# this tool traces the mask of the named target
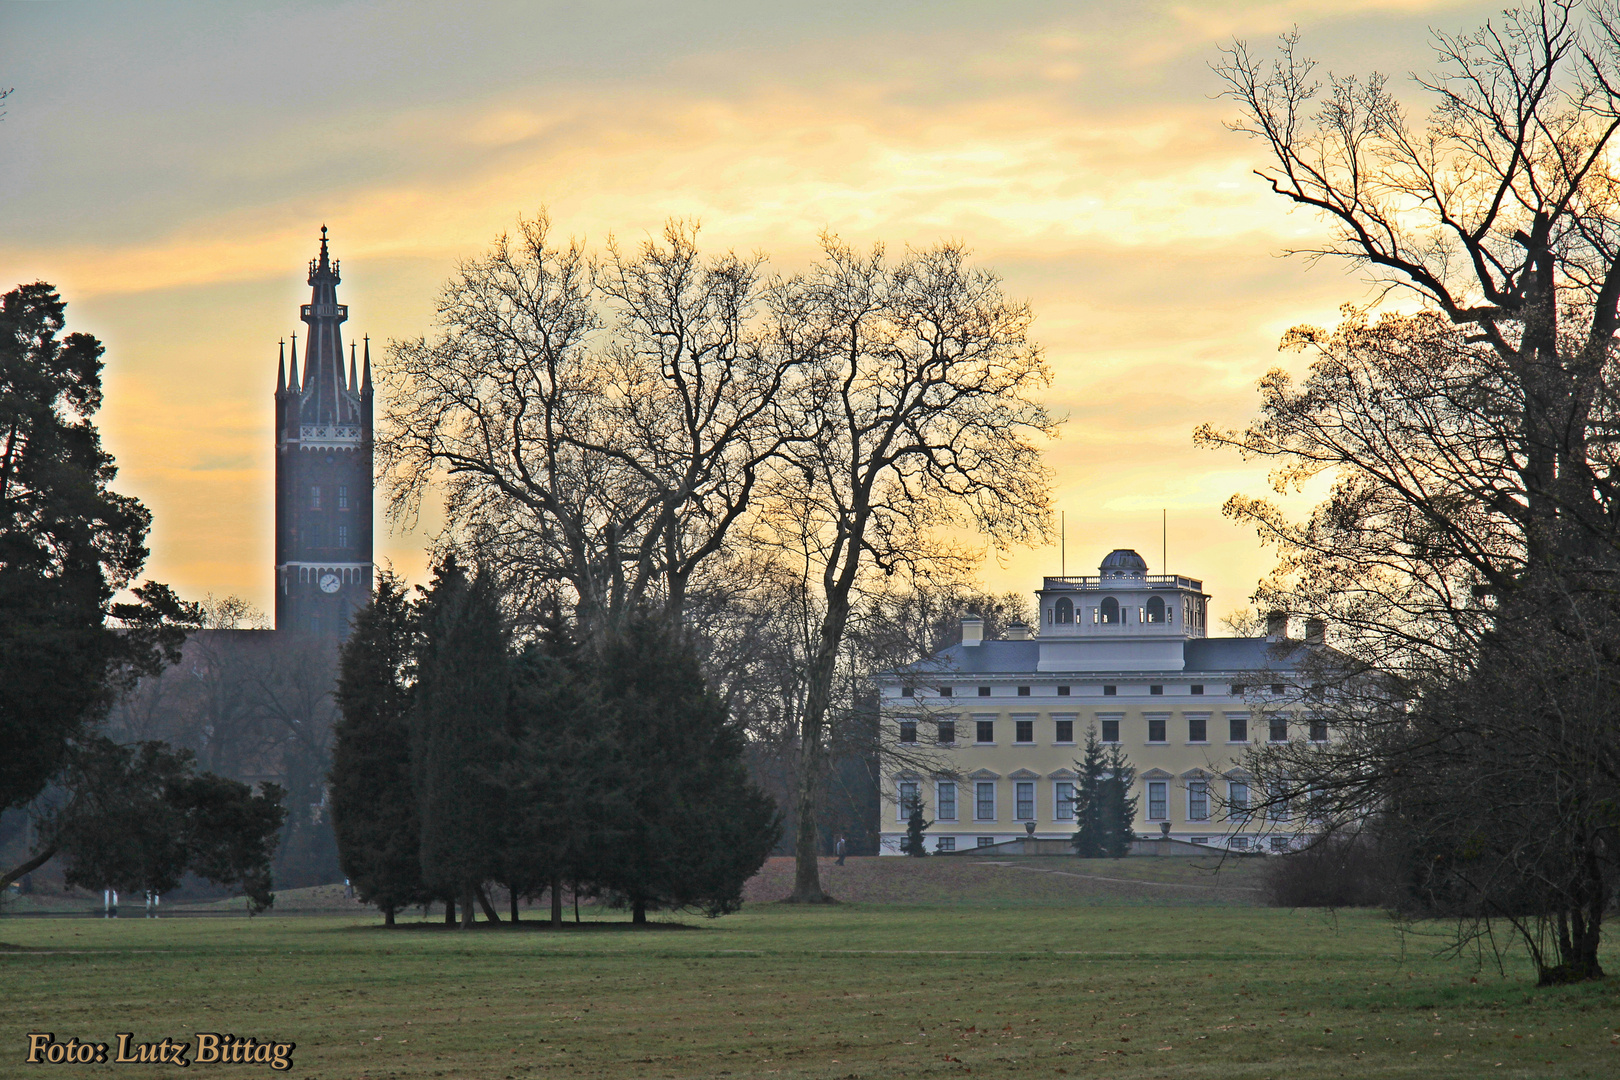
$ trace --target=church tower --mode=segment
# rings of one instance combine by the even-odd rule
[[[301,320],[308,326],[301,379],[295,334],[290,375],[283,350],[275,395],[276,427],[276,630],[337,640],[347,636],[353,612],[369,601],[373,581],[372,462],[373,394],[368,337],[365,342],[363,372],[357,380],[355,348],[351,342],[345,379],[342,333],[348,306],[338,303],[339,263],[329,258],[326,226],[322,226],[319,254],[309,265],[310,303],[301,307]]]

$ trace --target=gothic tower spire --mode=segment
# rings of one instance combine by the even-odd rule
[[[317,257],[310,260],[307,280],[312,290],[310,303],[300,306],[300,320],[308,326],[302,380],[298,369],[297,336],[293,336],[291,378],[284,383],[278,371],[276,502],[276,630],[332,639],[346,637],[353,612],[369,601],[374,571],[372,560],[372,441],[369,393],[357,392],[352,346],[348,379],[343,376],[341,326],[348,316],[346,305],[338,303],[339,263],[330,256],[328,230],[323,224]]]

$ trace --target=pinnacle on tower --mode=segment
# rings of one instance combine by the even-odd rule
[[[278,376],[276,390],[278,395],[284,392],[286,388],[285,378],[286,374],[286,343],[284,338],[278,342],[280,353],[278,361]]]
[[[361,386],[361,393],[368,394],[372,393],[372,383],[371,362],[369,352],[369,335],[365,335],[364,340],[364,357],[363,380]]]
[[[356,363],[355,356],[356,344],[351,340],[351,353],[347,384],[346,389],[353,393],[357,388],[356,375]]]
[[[297,333],[291,334],[292,344],[291,350],[292,354],[291,371],[288,389],[293,392],[297,392],[301,390],[299,378],[297,343]]]

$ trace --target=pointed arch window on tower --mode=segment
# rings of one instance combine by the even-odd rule
[[[1056,624],[1065,625],[1073,623],[1074,619],[1074,607],[1072,601],[1067,597],[1060,597],[1054,606],[1054,615]]]
[[[1121,610],[1118,601],[1112,597],[1107,597],[1102,600],[1100,607],[1100,615],[1102,624],[1117,624],[1121,622]]]
[[[1154,596],[1148,599],[1145,606],[1145,622],[1150,623],[1164,623],[1166,619],[1166,609],[1164,600],[1160,597]]]

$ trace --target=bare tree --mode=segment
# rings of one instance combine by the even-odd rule
[[[559,602],[575,612],[588,635],[596,635],[642,604],[659,604],[678,617],[701,564],[723,550],[730,530],[747,514],[759,477],[783,438],[775,412],[785,379],[797,361],[766,347],[757,325],[759,259],[725,255],[704,261],[696,250],[696,228],[672,221],[660,242],[648,241],[631,255],[612,244],[606,264],[593,266],[581,245],[553,248],[544,215],[521,223],[517,240],[502,236],[488,256],[463,264],[440,300],[441,337],[394,344],[386,377],[392,394],[380,451],[391,482],[391,513],[413,515],[439,475],[446,477],[447,542],[460,542],[496,571],[520,608],[536,611]]]
[[[1382,76],[1318,78],[1291,33],[1268,65],[1237,42],[1217,69],[1244,116],[1234,127],[1262,141],[1275,163],[1260,174],[1278,194],[1325,217],[1333,237],[1304,255],[1351,259],[1382,287],[1418,297],[1419,313],[1372,319],[1352,308],[1338,331],[1294,330],[1284,344],[1316,353],[1303,384],[1276,370],[1263,379],[1261,418],[1243,432],[1200,428],[1197,440],[1277,462],[1273,483],[1281,494],[1324,472],[1335,481],[1329,498],[1304,522],[1293,522],[1271,501],[1233,497],[1226,508],[1279,550],[1279,566],[1257,595],[1260,604],[1333,620],[1338,649],[1317,651],[1304,668],[1308,710],[1334,721],[1331,747],[1294,743],[1252,757],[1272,810],[1293,805],[1318,829],[1376,819],[1399,824],[1411,849],[1441,853],[1421,887],[1473,918],[1509,917],[1536,955],[1544,982],[1597,975],[1597,931],[1620,858],[1620,822],[1600,809],[1620,778],[1620,741],[1605,702],[1620,660],[1620,504],[1615,453],[1614,344],[1620,288],[1620,190],[1611,145],[1620,121],[1620,28],[1614,4],[1545,0],[1463,36],[1435,33],[1439,73],[1414,79],[1432,105],[1422,124],[1411,123]],[[1547,952],[1543,930],[1578,925]]]
[[[776,476],[771,492],[773,521],[782,550],[804,554],[818,614],[808,646],[805,702],[799,728],[794,901],[821,903],[816,818],[829,741],[838,728],[835,706],[839,663],[859,587],[884,576],[936,573],[972,563],[973,554],[940,539],[942,530],[970,524],[998,545],[1031,541],[1048,533],[1048,476],[1033,438],[1052,434],[1053,422],[1032,396],[1050,380],[1039,350],[1028,338],[1029,307],[1006,301],[993,274],[969,268],[963,248],[950,243],[889,263],[880,247],[863,256],[828,235],[822,263],[777,288],[774,305],[779,340],[788,354],[810,366],[790,405],[795,437],[784,450],[790,467]]]

